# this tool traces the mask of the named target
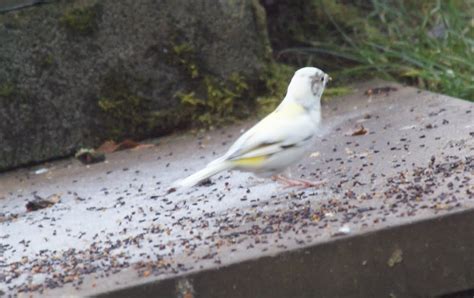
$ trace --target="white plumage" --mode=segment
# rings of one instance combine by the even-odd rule
[[[190,187],[224,170],[234,170],[249,171],[264,176],[272,176],[280,173],[303,157],[312,144],[321,119],[320,108],[320,100],[326,84],[330,78],[322,71],[313,67],[305,67],[296,71],[289,85],[286,96],[276,109],[246,132],[237,140],[223,156],[211,162],[203,169],[184,179],[175,182],[171,187]]]

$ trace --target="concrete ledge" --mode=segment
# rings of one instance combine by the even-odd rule
[[[329,182],[321,189],[285,189],[271,181],[256,179],[248,174],[236,172],[218,174],[211,183],[185,191],[166,193],[171,182],[200,168],[225,150],[240,133],[252,125],[251,121],[200,135],[183,135],[160,139],[155,147],[109,154],[106,162],[85,167],[76,160],[67,160],[39,166],[46,169],[36,173],[37,167],[0,174],[0,255],[0,290],[8,294],[59,296],[103,296],[172,295],[195,293],[198,297],[233,297],[256,296],[268,297],[355,296],[428,296],[452,293],[474,287],[472,247],[472,213],[474,209],[474,142],[473,103],[385,82],[369,82],[355,87],[354,95],[332,100],[324,106],[324,129],[310,156],[292,169],[293,176],[317,180],[326,178]],[[60,201],[52,207],[33,212],[26,212],[25,204],[38,196],[45,198],[52,195],[60,196]],[[366,133],[353,135],[362,125]]]
[[[474,254],[474,210],[469,210],[426,220],[420,222],[393,227],[360,236],[343,238],[318,245],[270,257],[266,257],[168,280],[138,286],[99,295],[101,297],[176,297],[183,279],[188,279],[197,297],[432,297],[468,289],[474,287]]]

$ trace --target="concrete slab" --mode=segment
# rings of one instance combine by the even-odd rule
[[[379,81],[358,85],[354,94],[333,100],[324,106],[324,130],[309,156],[291,170],[293,176],[316,180],[327,179],[328,183],[320,189],[285,189],[271,181],[253,178],[250,174],[234,172],[217,175],[210,184],[169,194],[165,191],[171,182],[198,169],[223,152],[241,132],[252,125],[252,121],[197,136],[189,134],[160,139],[155,147],[108,154],[106,163],[85,166],[71,159],[0,174],[0,290],[7,295],[83,296],[90,295],[118,296],[195,294],[201,297],[261,297],[393,295],[417,294],[423,296],[438,295],[474,287],[474,258],[468,248],[474,249],[474,223],[470,219],[474,214],[474,107],[472,103]],[[61,200],[52,207],[28,213],[24,205],[36,196],[46,197],[59,194]],[[351,136],[361,125],[367,130],[366,134]]]

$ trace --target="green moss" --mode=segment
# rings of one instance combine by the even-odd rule
[[[51,54],[42,54],[44,55],[39,55],[39,57],[37,59],[37,64],[40,68],[45,69],[49,68],[54,65],[55,59],[54,61],[54,56]]]
[[[185,122],[187,120],[179,107],[164,109],[157,111],[151,111],[147,119],[147,127],[151,130],[157,130],[162,132],[169,131],[173,130],[174,128],[178,128],[182,126]]]
[[[150,101],[136,94],[135,89],[141,85],[142,81],[122,69],[118,69],[108,73],[102,80],[100,95],[97,104],[100,109],[104,114],[104,120],[108,133],[108,137],[116,139],[121,139],[126,137],[139,138],[146,136],[147,132],[148,113],[150,112]]]
[[[190,116],[191,121],[203,127],[210,127],[234,121],[238,117],[249,113],[243,106],[244,95],[248,92],[249,88],[243,77],[234,73],[226,80],[221,80],[215,77],[208,75],[204,76],[201,83],[205,90],[199,95],[194,91],[183,93],[178,93],[177,96],[182,107],[182,112]]]
[[[109,138],[117,139],[121,139],[125,137],[139,137],[143,135],[146,122],[145,117],[147,105],[144,99],[127,91],[120,90],[108,95],[100,97],[97,103],[100,109],[105,113],[106,117],[105,121],[108,131]]]
[[[205,72],[192,46],[187,43],[175,43],[167,46],[168,52],[163,53],[157,52],[163,60],[180,70],[181,75],[182,89],[173,94],[177,104],[168,108],[158,110],[149,99],[139,95],[137,90],[143,90],[148,88],[144,81],[132,75],[123,69],[118,69],[106,75],[102,80],[102,86],[97,102],[99,109],[103,112],[109,137],[116,139],[131,137],[136,139],[146,137],[158,132],[162,133],[186,125],[207,129],[230,122],[249,115],[255,96],[245,77],[238,73],[234,73],[224,78]]]
[[[187,75],[192,79],[198,78],[199,74],[198,67],[196,61],[195,53],[193,48],[190,44],[186,43],[176,45],[172,45],[170,54],[171,59],[170,61],[176,65],[182,68]]]
[[[60,19],[60,24],[62,25],[72,33],[83,35],[89,35],[95,32],[98,28],[98,20],[101,14],[101,6],[97,5],[92,6],[72,9],[64,13],[64,14]]]
[[[12,96],[15,90],[15,86],[11,83],[9,82],[4,83],[0,84],[0,97],[2,97],[6,98]]]
[[[160,108],[158,111],[153,101],[140,93],[150,88],[146,81],[134,74],[127,72],[124,68],[119,68],[112,71],[102,78],[100,94],[97,101],[97,106],[102,112],[103,121],[107,132],[105,137],[117,140],[121,140],[125,138],[140,139],[171,131],[172,129],[181,127],[184,123],[189,122],[190,112],[180,106],[176,106],[168,108]]]
[[[9,105],[15,106],[15,108],[27,111],[31,109],[31,99],[35,97],[25,90],[20,89],[20,87],[16,85],[16,81],[14,80],[12,81],[7,81],[0,84],[0,104]]]
[[[168,62],[178,66],[181,70],[187,85],[186,89],[180,91],[175,94],[175,98],[179,101],[180,108],[178,118],[190,120],[196,126],[208,128],[225,123],[231,122],[248,114],[249,109],[247,105],[251,98],[250,89],[244,76],[237,73],[233,73],[227,78],[222,78],[202,71],[193,47],[187,43],[180,43],[171,46],[171,50],[168,54]]]
[[[46,67],[49,66],[50,66],[54,63],[54,59],[53,55],[49,54],[50,55],[46,55],[43,60],[42,58],[41,64]]]

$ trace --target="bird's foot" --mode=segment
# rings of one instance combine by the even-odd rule
[[[308,188],[313,187],[318,188],[325,184],[327,180],[318,181],[314,181],[303,179],[291,179],[286,177],[282,175],[276,175],[271,178],[275,181],[277,181],[285,185],[285,187],[299,187]]]

